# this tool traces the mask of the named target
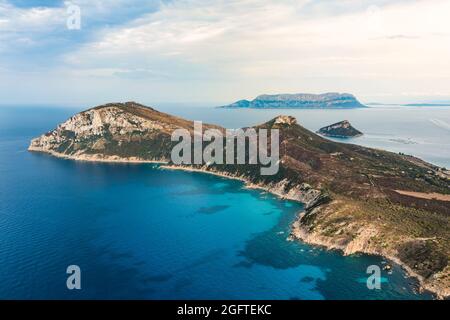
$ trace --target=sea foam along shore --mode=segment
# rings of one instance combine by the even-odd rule
[[[171,165],[168,160],[164,159],[158,160],[145,160],[134,157],[128,158],[123,158],[116,156],[106,156],[99,154],[95,154],[67,155],[53,151],[43,150],[29,146],[29,151],[46,153],[56,157],[70,160],[92,162],[117,163],[125,163],[144,164],[146,163],[159,164],[161,169],[170,170],[177,170],[207,174],[210,174],[229,179],[238,180],[244,183],[245,187],[251,189],[256,189],[268,192],[282,199],[290,200],[302,203],[307,208],[305,204],[306,199],[301,200],[292,193],[288,193],[284,192],[281,185],[266,186],[252,183],[249,179],[243,176],[238,176],[225,172],[214,171],[207,167],[194,168],[187,166]],[[402,267],[410,277],[416,278],[419,282],[421,290],[427,290],[435,294],[438,299],[444,299],[448,298],[448,288],[443,288],[431,287],[426,285],[423,278],[406,265],[395,256],[381,252],[366,251],[362,250],[350,252],[346,252],[346,248],[331,241],[326,241],[309,233],[301,226],[300,221],[301,216],[305,211],[301,211],[297,219],[293,222],[288,240],[296,239],[312,245],[322,246],[330,250],[338,250],[348,254],[359,253],[377,255],[393,262]]]

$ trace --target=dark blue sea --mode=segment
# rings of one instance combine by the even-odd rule
[[[383,259],[365,255],[345,257],[339,253],[287,240],[290,224],[302,208],[301,204],[280,200],[269,194],[243,188],[242,183],[205,174],[163,170],[156,165],[86,163],[54,158],[48,155],[26,152],[30,139],[50,130],[80,109],[32,107],[0,107],[0,299],[430,299],[430,294],[417,294],[417,282],[407,277],[400,267],[394,265],[392,275],[382,271],[381,290],[369,290],[366,285],[366,268],[371,265],[383,266]],[[66,286],[66,267],[77,264],[81,270],[81,290],[68,290]],[[190,118],[194,120],[209,120],[196,117],[194,112]],[[187,110],[179,113],[186,116]]]

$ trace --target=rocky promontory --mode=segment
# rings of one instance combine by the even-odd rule
[[[450,254],[450,207],[448,199],[450,192],[450,176],[447,171],[414,157],[350,144],[338,143],[324,138],[302,127],[292,116],[280,116],[253,128],[279,129],[280,153],[279,170],[277,174],[265,176],[260,174],[260,165],[248,165],[204,163],[200,165],[177,165],[171,162],[171,150],[176,143],[171,141],[171,133],[180,127],[193,133],[193,122],[167,114],[134,102],[106,104],[78,113],[52,130],[32,140],[28,150],[47,153],[55,156],[86,161],[145,162],[162,162],[168,168],[206,172],[244,181],[247,186],[264,189],[279,196],[305,203],[306,207],[294,222],[291,237],[330,248],[341,250],[346,254],[365,253],[381,255],[399,263],[412,275],[418,278],[423,288],[430,290],[442,298],[450,296],[450,267],[448,261]],[[204,128],[225,129],[218,126],[203,124]]]

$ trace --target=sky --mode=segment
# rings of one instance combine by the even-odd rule
[[[252,99],[260,94],[346,92],[356,95],[361,101],[399,103],[450,101],[450,1],[446,0],[162,0],[75,0],[71,1],[49,0],[0,0],[0,104],[94,105],[103,103],[132,100],[150,104],[165,103],[211,104],[232,102],[241,99]],[[74,8],[79,8],[79,28],[73,28]]]

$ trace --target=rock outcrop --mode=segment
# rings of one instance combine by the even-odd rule
[[[293,125],[297,124],[297,120],[294,117],[290,116],[277,116],[279,117],[275,118],[274,124],[278,124]]]
[[[316,132],[324,136],[334,137],[345,138],[357,137],[363,135],[363,133],[352,126],[348,120],[345,120],[340,122],[321,128]]]

